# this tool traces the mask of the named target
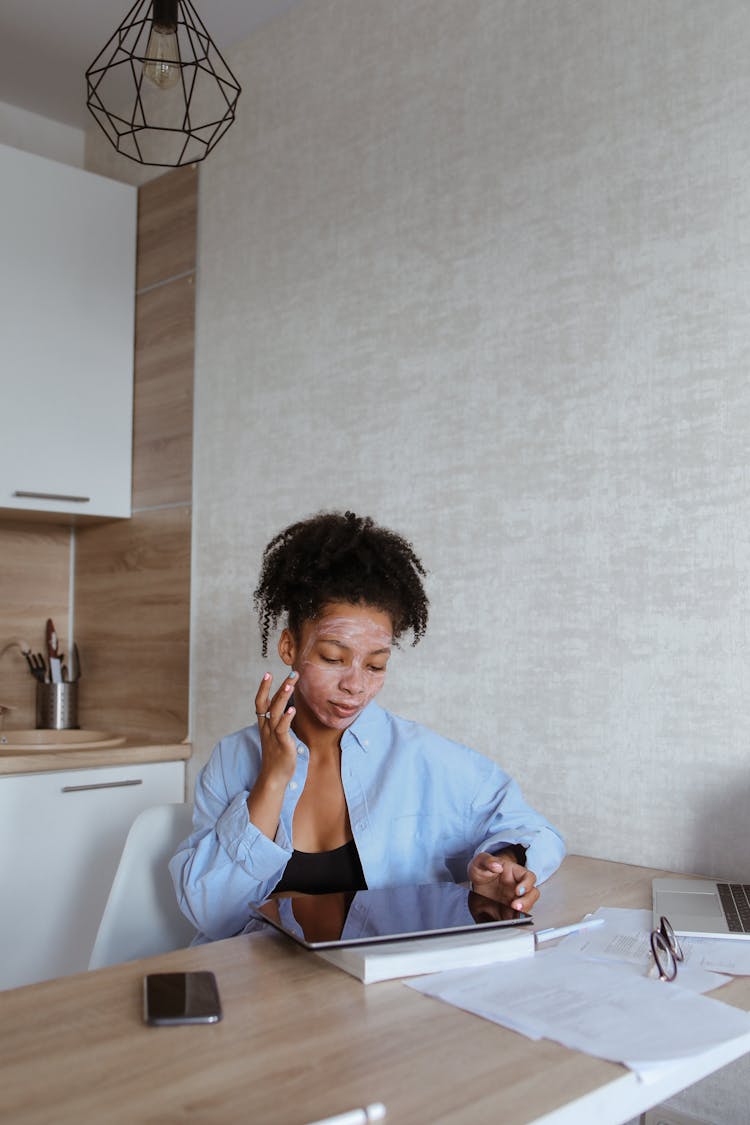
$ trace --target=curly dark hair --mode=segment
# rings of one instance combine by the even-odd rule
[[[297,636],[304,621],[316,618],[327,603],[336,602],[370,605],[391,615],[395,640],[411,629],[415,646],[426,631],[429,602],[421,580],[426,572],[410,543],[397,533],[376,525],[372,519],[346,511],[321,513],[290,525],[275,536],[264,549],[259,580],[252,598],[259,617],[263,657],[267,656],[269,633],[285,613],[290,630]]]

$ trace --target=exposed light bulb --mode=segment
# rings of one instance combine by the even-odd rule
[[[177,33],[178,21],[178,0],[152,0],[150,7],[152,18],[152,26],[147,45],[143,70],[144,76],[159,89],[168,89],[175,86],[181,79],[180,53]]]
[[[180,58],[176,27],[161,26],[154,22],[148,41],[143,71],[145,76],[157,87],[165,89],[175,86],[180,81]]]

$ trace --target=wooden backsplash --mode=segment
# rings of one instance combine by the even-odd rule
[[[87,528],[78,534],[77,571],[78,606],[76,630],[85,670],[80,686],[79,713],[81,725],[90,729],[106,729],[151,741],[181,741],[186,737],[188,724],[189,667],[190,505],[136,512],[130,520]]]
[[[62,652],[68,653],[68,621],[71,529],[46,522],[28,523],[14,521],[0,523],[0,678],[0,703],[14,708],[4,722],[7,727],[32,728],[35,720],[35,682],[19,649],[7,646],[15,639],[25,640],[35,652],[45,652],[45,622],[51,616],[59,633]]]
[[[79,719],[82,727],[110,730],[149,741],[182,741],[188,734],[193,364],[197,169],[190,167],[171,172],[140,187],[136,311],[133,471],[133,518],[80,526],[75,531],[58,525],[20,522],[0,525],[0,649],[18,635],[41,649],[46,617],[53,616],[66,649],[68,641],[69,572],[71,535],[75,536],[74,627],[84,669],[79,691]],[[6,725],[21,728],[34,726],[34,683],[18,650],[9,650],[0,660],[0,702],[15,707]]]

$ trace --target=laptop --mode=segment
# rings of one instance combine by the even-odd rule
[[[654,926],[658,928],[660,916],[665,916],[670,922],[676,934],[681,936],[741,939],[750,939],[750,884],[696,879],[654,878],[653,883],[653,912]]]
[[[280,895],[252,908],[254,914],[308,949],[317,950],[438,935],[502,929],[532,923],[531,915],[513,910],[475,893],[462,885],[450,883],[433,884],[321,894],[300,894]]]

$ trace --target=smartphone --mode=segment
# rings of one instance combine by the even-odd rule
[[[215,976],[212,972],[196,971],[148,974],[144,979],[144,1021],[155,1026],[213,1023],[222,1019],[221,1005]]]

